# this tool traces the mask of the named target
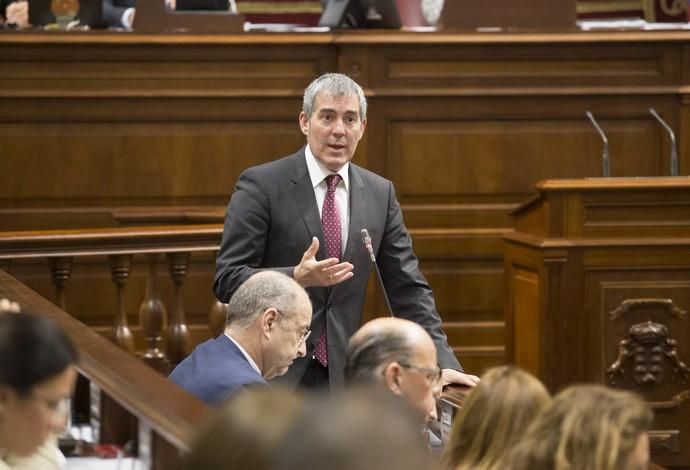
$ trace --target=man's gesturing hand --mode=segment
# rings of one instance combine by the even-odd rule
[[[353,264],[346,262],[340,263],[337,258],[329,258],[318,262],[315,257],[319,247],[319,238],[313,237],[311,244],[304,253],[300,264],[295,267],[293,273],[293,277],[298,283],[304,287],[317,286],[328,286],[338,284],[353,277]]]

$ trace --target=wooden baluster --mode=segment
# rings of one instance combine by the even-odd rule
[[[208,322],[209,328],[213,337],[217,337],[224,331],[224,327],[226,322],[228,306],[227,304],[215,299],[209,310]],[[213,251],[213,258],[217,257],[218,252]]]
[[[172,364],[177,364],[183,360],[191,351],[192,343],[188,327],[186,323],[183,301],[183,292],[182,288],[187,271],[189,259],[189,253],[170,253],[168,256],[170,272],[171,277],[174,283],[174,305],[168,328],[166,334],[166,340],[167,356]]]
[[[131,261],[131,255],[125,254],[123,255],[113,255],[109,256],[112,280],[116,287],[117,293],[117,307],[114,325],[111,337],[112,341],[127,352],[133,355],[135,354],[135,348],[132,334],[128,326],[125,304],[125,286],[129,276]]]
[[[139,308],[139,318],[142,331],[146,341],[146,348],[141,358],[153,368],[167,375],[170,369],[170,364],[161,348],[162,335],[167,325],[167,310],[158,293],[157,264],[158,254],[148,254],[148,275],[146,289],[146,296]]]
[[[67,311],[66,305],[65,288],[71,276],[73,257],[57,257],[55,258],[50,258],[50,267],[52,282],[55,289],[55,302],[62,310]]]
[[[216,337],[222,333],[223,333],[226,320],[227,312],[228,308],[228,304],[222,302],[218,300],[215,300],[212,305],[209,312],[209,328],[213,336]]]

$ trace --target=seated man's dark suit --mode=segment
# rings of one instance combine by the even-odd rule
[[[216,338],[209,340],[201,344],[173,370],[168,378],[203,401],[211,405],[218,404],[243,387],[250,385],[268,385],[265,380],[251,365],[235,344],[226,335],[222,334]]]
[[[439,365],[443,368],[462,369],[447,341],[435,304],[432,291],[419,269],[417,259],[412,249],[412,241],[404,225],[402,213],[391,182],[351,162],[349,167],[350,187],[350,218],[348,240],[341,260],[354,264],[354,277],[340,284],[330,287],[307,287],[313,306],[312,334],[307,342],[307,356],[297,359],[280,381],[287,384],[297,384],[304,374],[327,317],[328,357],[328,370],[331,386],[340,386],[344,381],[343,372],[346,346],[350,337],[359,328],[371,266],[369,256],[362,243],[360,233],[365,227],[371,235],[373,248],[395,315],[418,323],[428,331],[437,347]],[[322,260],[327,258],[320,217],[303,149],[293,155],[248,169],[239,177],[226,214],[222,244],[217,260],[214,289],[217,297],[226,302],[242,282],[261,269],[271,268],[290,276],[315,235],[321,242],[316,259]]]

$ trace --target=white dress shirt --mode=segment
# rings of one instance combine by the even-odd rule
[[[335,195],[335,202],[339,212],[341,227],[341,255],[343,254],[347,243],[348,235],[350,213],[349,212],[349,161],[337,173],[342,177],[336,188]],[[305,149],[306,162],[309,174],[312,183],[320,217],[322,214],[322,210],[327,190],[327,186],[325,178],[334,173],[323,166],[314,156],[308,144]]]
[[[258,366],[252,358],[242,346],[229,335],[226,333],[224,333],[226,337],[230,339],[237,347],[247,360],[251,366],[258,374],[262,376],[262,374]]]

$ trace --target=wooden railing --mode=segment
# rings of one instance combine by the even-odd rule
[[[0,296],[18,302],[22,309],[50,317],[62,327],[75,344],[80,355],[77,367],[81,375],[91,382],[91,396],[95,398],[90,405],[101,428],[94,431],[106,442],[112,442],[107,436],[118,434],[120,443],[130,441],[137,442],[140,460],[144,462],[144,468],[158,470],[171,470],[180,468],[181,454],[189,450],[192,437],[198,424],[208,411],[208,407],[157,372],[124,351],[82,323],[5,272],[0,270]],[[117,417],[118,411],[107,403],[115,403],[134,419]],[[125,428],[120,430],[111,429],[118,423]]]
[[[131,263],[134,256],[146,257],[148,268],[146,283],[146,294],[139,308],[139,325],[146,344],[140,356],[148,363],[162,372],[167,372],[170,363],[176,364],[189,354],[193,346],[186,318],[183,300],[184,285],[191,254],[202,252],[211,253],[218,249],[222,232],[222,225],[197,225],[45,231],[7,232],[0,233],[0,268],[10,269],[12,264],[28,260],[47,259],[57,305],[66,310],[66,292],[72,273],[74,263],[89,257],[107,257],[111,279],[115,292],[115,314],[110,335],[115,343],[130,354],[135,354],[134,341],[125,310],[125,290],[130,274]],[[158,268],[163,256],[167,258],[168,269],[174,288],[174,292],[170,316],[158,293]],[[212,333],[219,333],[224,322],[225,310],[222,304],[214,303],[210,307],[209,320]]]
[[[14,232],[0,232],[0,268],[29,259],[47,259],[57,304],[65,309],[65,293],[75,260],[96,256],[107,256],[111,272],[111,279],[117,292],[116,299],[117,306],[111,334],[114,343],[129,354],[135,353],[124,307],[124,289],[128,279],[130,262],[133,256],[146,256],[148,265],[146,293],[139,311],[141,330],[146,339],[146,347],[138,355],[150,365],[162,372],[167,372],[168,362],[176,363],[183,359],[192,349],[182,298],[185,276],[190,254],[202,252],[210,253],[218,250],[222,232],[222,224],[203,225],[153,226],[88,230]],[[173,307],[167,328],[167,310],[157,294],[157,268],[162,254],[167,256],[170,275],[175,287]],[[216,301],[210,308],[209,323],[212,334],[219,334],[224,324],[226,306]],[[458,408],[467,390],[461,387],[446,389],[440,407],[450,405],[454,410]],[[79,322],[79,327],[89,330],[89,339],[99,335]],[[43,299],[39,307],[43,308],[47,302],[53,309],[66,314]],[[165,334],[166,339],[164,352],[161,337]],[[113,345],[108,345],[110,353],[117,350]],[[180,439],[171,441],[177,445],[181,443]],[[93,372],[84,372],[89,379]],[[123,351],[117,351],[119,356],[126,355]],[[21,285],[14,279],[13,284]],[[160,383],[160,375],[155,383]]]

